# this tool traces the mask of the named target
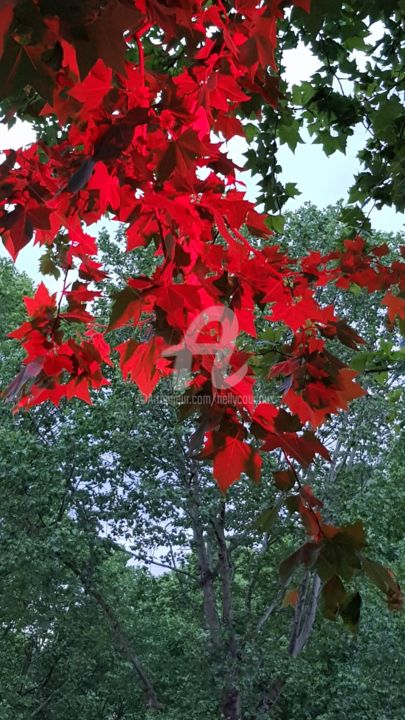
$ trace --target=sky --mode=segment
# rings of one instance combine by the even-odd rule
[[[348,190],[359,167],[356,155],[364,142],[364,132],[359,128],[349,139],[346,154],[338,152],[329,157],[325,156],[320,146],[309,142],[298,146],[293,154],[286,145],[281,146],[279,153],[279,162],[283,169],[281,180],[285,182],[295,182],[302,194],[289,201],[283,209],[294,210],[306,202],[310,202],[322,208],[335,203],[340,199],[346,199]],[[318,64],[308,49],[301,45],[297,49],[286,51],[283,56],[286,68],[286,79],[292,85],[310,79]],[[36,137],[28,124],[18,121],[11,130],[0,124],[0,151],[9,148],[16,148],[32,143]],[[404,230],[404,219],[402,214],[396,213],[391,207],[378,211],[374,209],[370,215],[374,229],[395,232]],[[41,278],[38,269],[38,261],[42,253],[41,249],[32,244],[22,250],[16,262],[17,269],[25,272],[37,283]],[[228,153],[240,166],[244,164],[243,152],[248,148],[242,139],[236,138],[227,144]],[[246,197],[255,202],[258,188],[257,184],[248,171],[240,175],[246,185]],[[112,224],[102,219],[98,224],[87,230],[93,234],[97,234],[97,230]],[[44,280],[52,292],[57,289],[56,281],[48,276]],[[0,242],[0,257],[9,256]]]

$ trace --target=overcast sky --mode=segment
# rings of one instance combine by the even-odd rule
[[[347,198],[347,192],[359,167],[356,155],[364,142],[364,133],[359,129],[348,141],[347,151],[345,155],[338,152],[329,157],[325,156],[320,146],[312,144],[298,145],[294,155],[285,145],[281,147],[279,157],[283,171],[281,179],[286,182],[295,182],[302,194],[286,204],[285,209],[294,209],[308,201],[321,208]],[[316,68],[316,61],[307,49],[302,47],[284,52],[287,80],[291,85],[309,79]],[[29,125],[18,121],[9,132],[5,126],[0,125],[0,150],[11,147],[16,148],[34,141],[34,134]],[[373,210],[370,216],[374,228],[394,232],[404,229],[404,220],[402,215],[388,208],[381,211]],[[38,261],[42,251],[32,244],[21,252],[16,263],[17,269],[26,271],[35,281],[39,280]],[[228,143],[228,149],[237,163],[243,165],[243,153],[245,148],[240,138]],[[248,173],[244,173],[243,178],[247,186],[247,197],[254,202],[257,192],[257,185]],[[46,282],[53,291],[55,282],[47,277]],[[0,242],[0,256],[8,256]],[[100,226],[105,225],[107,221],[101,221]]]

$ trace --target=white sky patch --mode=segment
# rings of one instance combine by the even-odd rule
[[[301,42],[299,42],[297,48],[283,51],[283,63],[285,67],[285,71],[284,78],[290,86],[300,83],[304,81],[309,81],[319,67],[319,60],[313,56],[308,47]]]
[[[11,129],[8,129],[6,125],[0,123],[0,152],[6,149],[18,149],[23,146],[28,145],[35,141],[36,136],[35,133],[29,124],[18,119]]]

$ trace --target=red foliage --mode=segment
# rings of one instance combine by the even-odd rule
[[[32,2],[36,26],[33,38],[21,44],[10,10],[17,2],[5,3],[0,15],[0,37],[7,53],[15,52],[15,73],[26,55],[37,58],[38,78],[43,78],[44,116],[54,114],[67,132],[52,147],[39,142],[17,152],[8,151],[0,172],[0,228],[5,246],[13,258],[34,237],[36,243],[49,246],[62,234],[69,249],[60,255],[65,279],[72,268],[79,268],[79,280],[70,287],[66,281],[59,304],[41,284],[34,298],[25,300],[29,319],[12,334],[26,349],[24,367],[8,392],[19,408],[75,396],[90,402],[89,390],[104,385],[103,365],[110,363],[105,331],[125,325],[135,328],[142,313],[149,317],[150,337],[144,343],[131,339],[118,347],[122,369],[148,398],[161,377],[175,373],[175,359],[168,348],[181,342],[197,317],[212,307],[230,308],[236,316],[241,330],[255,338],[255,305],[266,310],[268,323],[283,323],[292,336],[283,361],[270,369],[271,377],[282,376],[282,401],[292,413],[265,403],[255,408],[252,393],[255,377],[251,366],[231,389],[214,387],[215,358],[206,353],[194,354],[188,397],[207,396],[211,401],[197,406],[207,442],[201,456],[213,459],[214,475],[223,491],[244,473],[258,481],[261,464],[259,453],[281,448],[287,458],[308,467],[317,453],[328,458],[327,451],[311,431],[363,393],[352,372],[327,350],[331,337],[354,349],[363,340],[335,315],[333,307],[322,307],[316,299],[316,289],[331,282],[344,289],[355,283],[370,291],[383,290],[391,321],[404,316],[404,302],[395,292],[405,288],[404,264],[384,265],[385,246],[368,253],[362,237],[346,241],[342,250],[323,255],[318,251],[300,260],[290,258],[273,245],[265,219],[245,197],[235,179],[236,167],[224,152],[224,142],[244,132],[237,108],[277,104],[278,93],[274,57],[277,21],[287,3],[283,0],[259,3],[254,0],[238,0],[228,12],[221,0],[208,4],[198,0],[109,0],[93,18],[86,17],[86,2],[81,20],[86,25],[88,41],[79,38],[68,17],[41,17],[39,4]],[[116,220],[126,224],[128,251],[153,242],[163,260],[151,278],[132,278],[115,300],[109,329],[96,327],[89,303],[99,293],[91,288],[105,276],[97,260],[97,246],[84,229],[108,211],[113,212]],[[170,42],[182,40],[186,60],[179,74],[151,70],[141,42],[152,28],[159,28],[170,59]],[[307,489],[301,489],[296,505],[310,536],[318,540],[323,531],[318,508]],[[227,361],[230,372],[239,373],[248,356],[233,349]],[[59,67],[44,63],[44,49],[59,49]],[[137,63],[126,62],[124,52],[129,43],[137,49]],[[244,228],[261,240],[262,251],[244,237]],[[82,323],[83,333],[65,336],[67,326]],[[291,474],[277,478],[281,487],[291,487]],[[309,11],[309,0],[293,0],[289,2]]]

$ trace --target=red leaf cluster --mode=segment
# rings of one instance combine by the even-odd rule
[[[38,77],[46,77],[42,116],[54,115],[64,132],[53,146],[39,142],[19,151],[8,151],[0,170],[0,233],[13,259],[32,238],[41,245],[52,246],[63,240],[66,250],[59,255],[66,280],[59,303],[41,284],[34,298],[26,301],[28,320],[12,334],[26,349],[24,368],[8,392],[20,408],[74,396],[90,402],[89,391],[106,383],[102,367],[111,360],[104,332],[126,325],[135,330],[142,316],[148,319],[151,334],[143,343],[134,337],[118,346],[123,375],[132,379],[147,399],[160,379],[176,372],[174,347],[187,351],[187,333],[199,317],[218,307],[235,314],[240,332],[256,337],[255,308],[265,311],[269,324],[283,323],[292,338],[282,361],[269,370],[270,377],[282,377],[282,402],[290,411],[264,403],[255,408],[253,391],[256,378],[248,355],[231,342],[226,361],[232,384],[218,387],[214,381],[219,366],[215,354],[193,352],[186,401],[199,408],[201,437],[207,436],[202,456],[213,459],[214,475],[223,491],[244,473],[258,481],[261,463],[259,453],[281,448],[287,458],[307,467],[317,453],[327,458],[327,451],[312,432],[332,414],[347,408],[347,402],[363,394],[353,372],[329,352],[328,341],[333,338],[354,349],[363,340],[329,307],[319,305],[317,289],[331,282],[344,289],[355,283],[371,292],[384,290],[390,320],[405,316],[402,295],[405,285],[404,263],[383,264],[384,247],[368,252],[363,239],[346,240],[342,250],[323,255],[317,251],[302,259],[290,258],[272,243],[265,219],[246,198],[236,178],[237,167],[225,153],[224,142],[245,132],[238,111],[242,105],[253,110],[278,100],[275,59],[276,24],[288,2],[278,1],[237,0],[230,11],[221,1],[206,3],[201,0],[108,0],[94,16],[85,1],[78,17],[41,15],[41,4],[32,1],[35,33],[25,39],[24,52],[40,57]],[[99,329],[92,315],[93,286],[106,276],[97,259],[97,246],[85,228],[108,212],[125,225],[128,251],[153,243],[162,261],[151,277],[132,277],[114,301],[109,328]],[[180,42],[185,59],[177,73],[155,69],[143,47],[150,31],[158,31],[168,57]],[[8,2],[0,13],[0,31],[5,54],[22,42],[17,33],[18,2]],[[311,525],[313,510],[307,496],[300,498],[303,521]],[[46,66],[43,47],[58,53],[58,61]],[[70,286],[67,281],[71,268],[79,269],[79,280]],[[294,0],[290,3],[309,11],[309,0]],[[217,342],[220,332],[211,326],[202,336],[212,335]],[[128,62],[124,52],[129,45],[135,61]],[[81,23],[88,34],[76,32]],[[246,228],[254,240],[245,239]],[[201,396],[209,402],[194,403]]]

